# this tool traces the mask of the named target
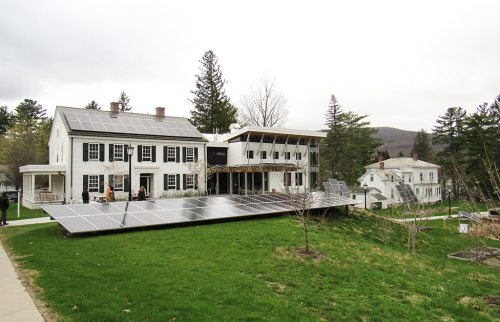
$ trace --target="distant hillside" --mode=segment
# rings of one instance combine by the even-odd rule
[[[381,150],[388,150],[391,157],[397,157],[397,156],[401,150],[405,156],[409,156],[414,142],[414,139],[418,132],[416,131],[409,131],[388,127],[375,127],[375,129],[379,130],[378,134],[372,136],[376,138],[381,138],[384,145],[379,148]],[[436,153],[443,150],[445,146],[443,145],[432,145],[432,147]]]

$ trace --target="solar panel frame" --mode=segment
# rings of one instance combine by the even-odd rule
[[[475,216],[464,211],[461,211],[458,213],[462,216],[464,216],[476,222],[481,223],[482,223],[482,220]]]

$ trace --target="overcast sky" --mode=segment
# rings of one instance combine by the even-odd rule
[[[153,113],[156,106],[166,107],[166,115],[189,117],[193,106],[188,100],[192,95],[203,54],[210,49],[217,55],[223,76],[227,80],[226,92],[234,105],[240,106],[241,96],[264,75],[275,78],[278,87],[288,99],[291,113],[285,127],[308,130],[324,128],[324,114],[333,93],[345,110],[366,116],[373,127],[386,126],[409,130],[432,130],[437,118],[450,107],[461,106],[470,113],[482,102],[491,102],[500,92],[500,0],[484,1],[380,1],[228,1],[14,1],[0,0],[0,105],[7,105],[11,112],[25,98],[37,100],[53,116],[56,105],[82,107],[94,99],[106,110],[123,90],[129,95],[133,113]]]

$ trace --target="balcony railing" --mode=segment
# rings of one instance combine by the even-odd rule
[[[31,203],[41,203],[39,204],[48,203],[57,203],[62,202],[65,198],[65,194],[63,193],[37,193],[33,194],[28,192],[24,192],[23,194],[23,198]]]

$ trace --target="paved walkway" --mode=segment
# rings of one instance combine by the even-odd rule
[[[2,243],[0,241],[0,322],[43,322],[44,320],[26,289],[21,283],[20,279],[15,270],[5,251]],[[50,217],[45,217],[41,218],[29,219],[24,220],[8,221],[9,226],[15,226],[50,222]],[[5,227],[0,227],[1,230]]]

